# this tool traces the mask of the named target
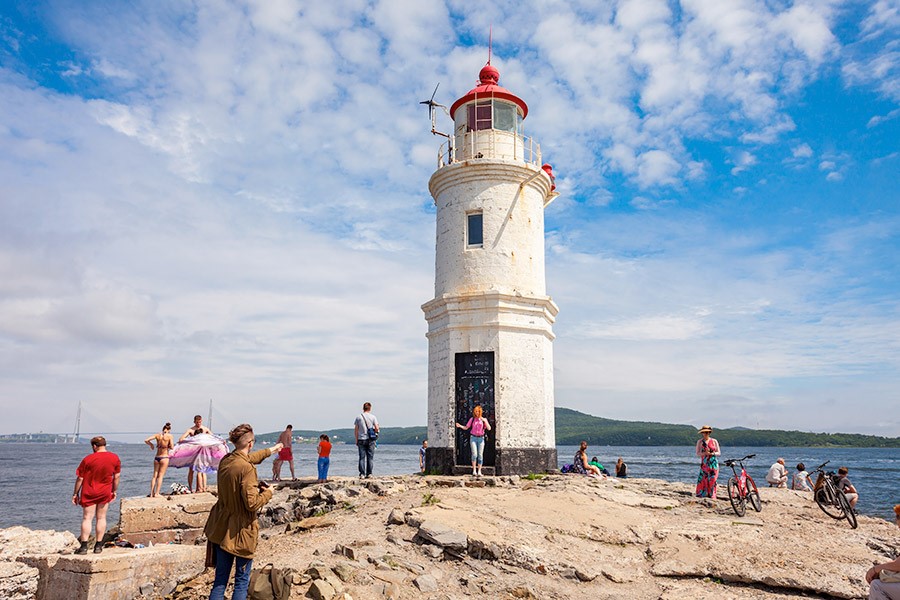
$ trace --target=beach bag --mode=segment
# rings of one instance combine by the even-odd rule
[[[171,495],[177,495],[190,494],[191,492],[190,488],[183,484],[174,481],[171,485]]]
[[[564,464],[560,469],[561,474],[562,473],[571,473],[575,470],[574,469],[572,464]]]
[[[900,583],[900,572],[886,569],[882,569],[879,573],[879,579],[884,583]]]
[[[365,418],[364,414],[361,414],[361,417],[364,423],[367,427],[367,440],[372,443],[378,439],[378,434],[374,428],[375,427],[368,427],[369,423],[367,419]]]
[[[289,568],[276,568],[270,563],[259,569],[251,571],[248,593],[248,600],[289,600],[291,593],[291,587],[293,579],[293,570]]]

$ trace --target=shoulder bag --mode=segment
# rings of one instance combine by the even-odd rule
[[[367,440],[372,443],[378,439],[378,433],[374,427],[370,427],[368,421],[365,417],[364,412],[361,416],[367,431]]]

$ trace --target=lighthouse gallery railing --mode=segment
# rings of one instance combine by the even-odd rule
[[[474,159],[487,158],[521,161],[539,166],[542,164],[540,145],[531,137],[519,135],[515,133],[493,129],[482,129],[469,131],[456,136],[456,144],[451,139],[440,146],[438,154],[437,167],[441,168],[456,162]]]

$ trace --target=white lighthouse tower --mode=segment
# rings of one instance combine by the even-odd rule
[[[557,468],[555,439],[552,352],[552,326],[559,309],[546,293],[544,249],[544,209],[556,195],[551,166],[542,164],[539,144],[523,135],[523,122],[528,112],[526,102],[498,84],[500,72],[489,62],[480,72],[478,85],[453,103],[449,112],[455,129],[439,152],[438,167],[430,179],[429,188],[437,209],[435,298],[422,306],[428,326],[429,353],[427,469],[446,473],[471,471],[468,433],[455,427],[456,422],[466,425],[475,405],[480,405],[493,429],[486,435],[483,472],[503,475],[545,471]]]

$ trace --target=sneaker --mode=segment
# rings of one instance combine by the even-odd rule
[[[83,555],[87,554],[88,550],[88,543],[86,542],[80,542],[80,546],[75,552],[75,554],[82,555]]]
[[[98,554],[102,552],[103,548],[103,547],[102,543],[98,542],[94,544],[93,552],[94,554]]]

